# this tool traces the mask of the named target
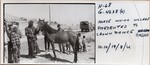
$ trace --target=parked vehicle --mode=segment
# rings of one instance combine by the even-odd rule
[[[88,31],[93,31],[93,27],[92,23],[90,23],[87,21],[81,21],[80,24],[80,28],[82,32],[86,31],[90,32]]]

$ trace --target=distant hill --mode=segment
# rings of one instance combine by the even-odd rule
[[[5,16],[5,20],[8,21],[27,21],[27,18],[14,16],[15,15],[7,14],[6,12]]]

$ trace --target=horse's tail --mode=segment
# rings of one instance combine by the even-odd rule
[[[79,35],[77,35],[77,37],[75,47],[78,52],[79,50],[79,43],[80,45],[79,40]]]

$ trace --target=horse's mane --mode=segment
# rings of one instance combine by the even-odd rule
[[[46,31],[50,34],[55,33],[58,31],[56,30],[51,27],[46,23],[44,23],[44,25],[45,29],[44,27],[45,31]]]

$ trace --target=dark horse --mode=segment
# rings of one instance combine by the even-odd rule
[[[42,33],[44,36],[45,49],[46,53],[48,51],[50,51],[50,42],[49,42],[47,37],[44,31],[42,31]],[[59,44],[59,48],[60,52],[65,53],[65,49],[63,44]]]
[[[46,52],[49,51],[50,51],[50,42],[49,42],[46,34],[45,33],[47,32],[43,31],[42,32],[42,33],[44,36],[45,50]],[[58,44],[59,46],[60,52],[65,53],[65,49],[63,44]],[[47,22],[46,21],[46,23],[47,23]]]
[[[74,53],[74,62],[76,63],[78,59],[77,58],[77,52],[79,49],[79,39],[77,33],[76,33],[72,31],[67,31],[59,32],[51,27],[45,22],[43,21],[45,20],[40,20],[39,18],[38,24],[36,28],[37,31],[40,31],[41,30],[45,32],[45,36],[47,36],[47,39],[51,44],[54,56],[54,59],[56,59],[55,48],[54,43],[56,43],[60,44],[69,42],[73,49]]]

